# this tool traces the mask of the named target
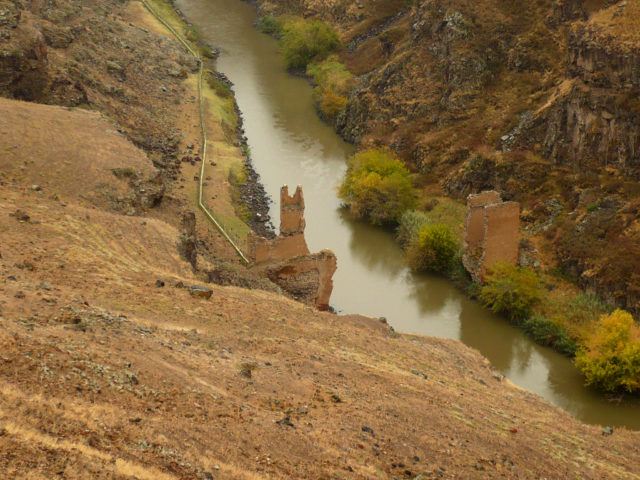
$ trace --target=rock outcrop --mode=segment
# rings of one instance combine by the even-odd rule
[[[636,179],[640,177],[640,48],[639,34],[629,34],[626,16],[640,15],[640,2],[623,2],[593,16],[591,20],[574,24],[569,32],[568,51],[568,78],[558,86],[545,105],[535,111],[527,113],[523,118],[513,137],[509,135],[503,136],[503,149],[538,149],[548,158],[561,165],[569,165],[577,169],[587,167],[594,169],[605,167],[617,168],[626,175]],[[636,33],[638,26],[632,26]]]
[[[197,268],[197,249],[196,226],[196,216],[194,211],[186,211],[182,217],[182,226],[183,232],[180,237],[178,249],[182,258],[189,262],[195,272]]]
[[[465,239],[463,261],[465,267],[475,281],[483,281],[487,271],[494,263],[501,262],[513,264],[518,263],[519,243],[519,218],[520,208],[518,202],[503,202],[498,192],[492,191],[486,191],[479,194],[468,195],[467,204],[468,209],[465,225]]]
[[[50,82],[48,71],[47,47],[44,35],[38,30],[29,12],[21,11],[18,3],[6,5],[4,1],[0,6],[3,14],[0,18],[0,95],[31,101],[39,101],[43,99]]]
[[[333,286],[332,278],[337,268],[337,260],[335,254],[327,249],[315,254],[310,253],[304,235],[305,224],[304,213],[304,199],[301,187],[297,187],[294,195],[290,196],[286,185],[281,188],[280,234],[271,240],[256,236],[250,237],[249,256],[255,265],[253,269],[279,286],[285,292],[297,300],[313,305],[320,310],[327,310]]]

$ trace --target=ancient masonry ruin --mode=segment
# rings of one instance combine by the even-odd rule
[[[331,250],[324,250],[314,254],[310,254],[304,235],[305,224],[304,213],[304,199],[301,186],[297,186],[294,196],[290,196],[286,185],[281,188],[280,203],[280,234],[271,240],[255,236],[250,237],[248,254],[254,265],[252,269],[265,276],[278,285],[287,293],[296,299],[312,305],[321,310],[327,310],[333,286],[332,277],[337,268],[337,258]]]
[[[519,222],[520,208],[517,202],[503,202],[498,192],[492,191],[486,191],[481,193],[469,195],[467,199],[467,213],[465,225],[465,239],[463,261],[465,268],[471,275],[474,281],[483,281],[488,268],[497,262],[504,262],[517,265],[518,259],[519,233]]]

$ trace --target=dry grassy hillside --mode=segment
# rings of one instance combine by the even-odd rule
[[[5,478],[113,478],[124,479],[393,478],[638,478],[637,434],[620,429],[604,437],[599,427],[586,426],[532,394],[512,386],[476,352],[455,341],[395,334],[377,320],[323,314],[272,293],[214,286],[211,300],[192,296],[185,287],[201,282],[177,253],[178,231],[158,219],[125,216],[72,204],[63,205],[24,186],[0,185],[0,470]],[[15,214],[17,209],[28,214],[29,220]]]

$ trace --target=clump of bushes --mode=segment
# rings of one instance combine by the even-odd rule
[[[609,315],[603,315],[595,329],[584,341],[575,358],[575,363],[585,376],[587,384],[610,392],[621,390],[632,392],[640,389],[640,328],[628,312],[621,310],[616,310]]]
[[[318,62],[312,62],[307,65],[306,73],[312,78],[315,85],[314,92],[314,99],[320,111],[324,117],[330,120],[335,120],[338,115],[343,112],[346,107],[349,93],[355,83],[353,76],[339,59],[336,55],[331,55],[327,58]]]
[[[345,96],[338,94],[333,88],[329,87],[320,90],[319,93],[318,106],[324,117],[330,120],[335,120],[346,108],[348,100]]]
[[[283,25],[281,31],[281,52],[287,67],[292,69],[305,68],[314,58],[325,58],[331,53],[337,50],[341,45],[339,37],[336,31],[328,24],[324,22],[316,20],[310,20],[299,19],[292,20]]]
[[[549,346],[561,353],[571,356],[575,355],[577,347],[576,342],[571,338],[567,334],[563,327],[557,323],[552,319],[545,318],[544,316],[536,314],[520,321],[518,325],[534,339],[539,344],[545,346]]]
[[[279,19],[272,15],[266,15],[258,20],[256,27],[262,33],[273,35],[279,35],[282,30],[282,23]]]
[[[496,263],[486,275],[486,284],[481,287],[479,298],[482,303],[496,313],[503,314],[513,321],[518,322],[528,318],[534,305],[542,299],[543,286],[536,272],[525,268],[505,263]]]
[[[459,245],[457,240],[449,226],[442,224],[428,224],[421,227],[416,239],[409,246],[407,250],[407,259],[410,266],[413,270],[443,273],[448,272],[459,250]]]
[[[583,293],[579,293],[569,297],[563,296],[559,298],[545,298],[544,302],[537,309],[541,315],[547,318],[565,332],[571,338],[577,340],[584,338],[591,332],[593,326],[603,315],[611,313],[612,309],[592,294]]]
[[[396,233],[396,238],[402,247],[406,249],[417,239],[420,231],[423,227],[428,225],[432,222],[429,216],[425,213],[419,210],[415,210],[411,209],[404,212],[400,220]]]
[[[402,162],[394,153],[387,149],[370,149],[356,154],[349,158],[347,171],[343,182],[339,190],[339,195],[349,208],[351,213],[359,218],[366,219],[376,225],[391,224],[397,224],[404,212],[415,205],[415,195],[409,172]]]

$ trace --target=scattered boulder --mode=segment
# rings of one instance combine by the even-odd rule
[[[213,292],[214,291],[210,288],[202,286],[190,286],[189,289],[190,294],[194,297],[198,297],[208,299],[212,296]]]
[[[12,216],[16,218],[16,220],[22,223],[27,222],[30,220],[30,216],[25,212],[19,209],[18,209],[13,213],[9,215]]]

